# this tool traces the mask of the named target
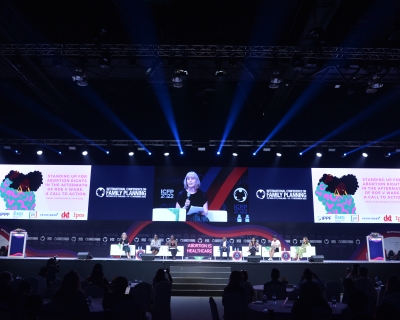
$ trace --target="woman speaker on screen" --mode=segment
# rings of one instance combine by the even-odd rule
[[[177,196],[176,208],[185,208],[187,213],[187,221],[210,221],[207,217],[208,213],[208,201],[206,193],[199,188],[201,184],[198,175],[194,171],[188,172],[183,182],[184,188]]]

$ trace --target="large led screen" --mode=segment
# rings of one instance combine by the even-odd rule
[[[314,218],[315,222],[326,222],[335,223],[339,222],[352,223],[396,223],[400,222],[400,170],[396,169],[360,169],[312,168],[312,181],[314,193],[313,199],[314,207]]]
[[[241,224],[267,222],[366,223],[400,223],[400,170],[396,169],[280,168],[213,167],[92,166],[40,165],[0,165],[1,184],[0,189],[0,219],[85,220],[168,221],[188,221],[217,223],[234,222]],[[196,178],[194,182],[188,182],[188,175]],[[196,188],[190,187],[189,183],[194,183]]]
[[[87,220],[88,216],[88,204],[91,173],[91,166],[73,166],[31,165],[0,165],[0,172],[1,181],[0,190],[0,197],[3,199],[0,202],[0,219],[39,219],[52,220],[64,219]]]

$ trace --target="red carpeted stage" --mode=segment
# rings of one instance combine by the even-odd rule
[[[194,268],[207,268],[216,270],[220,268],[225,270],[225,277],[227,278],[227,271],[240,270],[247,270],[249,276],[249,280],[253,285],[262,284],[270,279],[270,272],[272,268],[279,268],[281,276],[285,277],[289,283],[295,283],[299,281],[305,268],[309,268],[318,275],[321,279],[327,280],[338,280],[345,277],[346,269],[351,267],[353,263],[358,263],[368,268],[369,272],[369,277],[373,280],[376,276],[384,283],[390,274],[400,274],[400,262],[394,262],[342,261],[328,261],[312,263],[305,260],[301,261],[282,262],[277,260],[273,261],[262,261],[258,263],[247,262],[246,260],[239,261],[213,260],[167,260],[157,259],[149,261],[103,258],[95,258],[91,260],[81,260],[69,258],[60,258],[60,272],[58,275],[61,279],[65,273],[72,269],[78,271],[82,278],[86,278],[90,274],[94,264],[99,263],[103,265],[104,272],[107,278],[111,280],[116,276],[121,275],[126,276],[130,281],[141,280],[139,281],[151,282],[157,270],[169,268],[174,279],[174,271],[176,278],[180,277],[179,272],[187,270],[198,270]],[[16,276],[20,276],[23,278],[36,275],[41,267],[45,265],[47,258],[27,258],[21,259],[0,257],[0,271],[11,271]]]

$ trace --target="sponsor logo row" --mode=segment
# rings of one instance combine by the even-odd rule
[[[0,219],[27,219],[60,220],[87,220],[88,215],[86,211],[61,212],[55,211],[43,211],[21,210],[9,210],[0,212]]]
[[[385,215],[378,214],[356,215],[342,215],[329,214],[322,216],[315,216],[315,222],[332,223],[336,223],[340,222],[347,223],[400,223],[400,215],[387,214]]]

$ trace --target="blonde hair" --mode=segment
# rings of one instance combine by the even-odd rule
[[[184,186],[184,189],[187,189],[188,187],[187,182],[187,178],[190,176],[195,178],[196,179],[196,183],[195,185],[196,189],[200,188],[200,186],[201,184],[198,176],[195,172],[191,171],[187,173],[185,177],[183,182]]]

